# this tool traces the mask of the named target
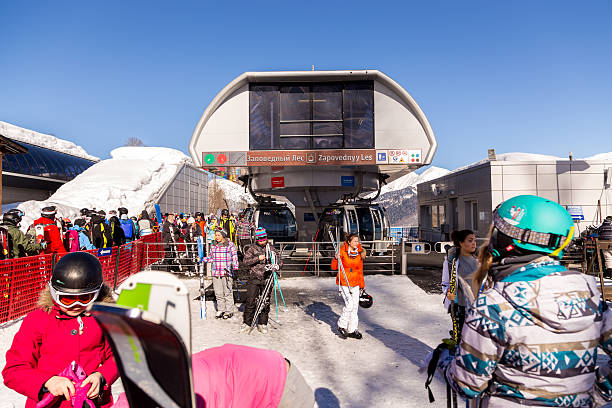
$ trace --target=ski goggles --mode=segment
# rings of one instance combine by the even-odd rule
[[[76,294],[59,291],[53,288],[52,284],[49,284],[50,293],[55,303],[62,306],[67,308],[71,308],[77,306],[81,306],[86,307],[92,304],[95,300],[100,292],[100,288],[94,291],[85,293]]]

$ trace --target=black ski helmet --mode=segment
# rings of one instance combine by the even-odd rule
[[[102,266],[98,259],[93,255],[86,252],[73,252],[63,256],[57,263],[53,269],[50,283],[53,288],[58,291],[68,293],[77,294],[93,292],[101,288],[103,281]]]
[[[119,217],[120,216],[124,214],[128,214],[128,212],[127,208],[123,207],[119,207],[118,210]]]
[[[80,215],[83,216],[87,216],[90,212],[90,210],[86,208],[82,208],[80,211]]]
[[[18,213],[9,211],[2,216],[3,222],[12,224],[16,226],[21,222],[22,218]]]
[[[49,207],[44,207],[41,211],[41,216],[45,218],[54,219],[57,213],[57,210],[55,206],[47,206]]]
[[[359,297],[359,305],[364,308],[370,308],[373,304],[373,300],[372,296],[366,293],[365,290],[362,290]]]
[[[227,209],[223,209],[221,212],[221,216],[225,216],[229,217],[229,210]]]

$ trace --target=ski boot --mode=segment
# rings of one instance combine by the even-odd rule
[[[340,338],[345,339],[347,338],[348,334],[348,333],[345,328],[338,327],[338,333]]]
[[[353,338],[356,339],[362,339],[363,336],[362,335],[358,330],[353,331],[355,332],[349,333],[348,332],[347,337]]]

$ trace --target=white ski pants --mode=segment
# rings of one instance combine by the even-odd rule
[[[221,312],[234,313],[234,302],[232,289],[233,285],[233,281],[232,277],[228,276],[224,276],[222,277],[213,277],[213,287],[215,295],[217,302],[217,311]]]
[[[342,313],[338,321],[338,327],[345,329],[347,332],[352,333],[357,329],[358,323],[359,298],[360,292],[359,286],[349,287],[340,285],[340,292],[345,304]]]

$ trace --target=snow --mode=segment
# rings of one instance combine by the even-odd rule
[[[612,161],[612,152],[607,152],[609,153],[602,153],[591,156],[584,159],[584,160],[589,161]]]
[[[366,277],[367,290],[374,298],[373,308],[359,310],[359,329],[364,335],[363,340],[341,339],[335,334],[337,321],[343,305],[333,278],[300,277],[279,280],[288,306],[288,312],[279,311],[280,326],[271,325],[267,336],[255,331],[250,335],[238,333],[243,313],[237,313],[231,320],[200,319],[199,301],[192,302],[192,342],[194,351],[230,343],[277,350],[298,367],[313,390],[319,407],[381,407],[414,406],[445,407],[445,385],[437,377],[431,385],[437,402],[429,404],[424,384],[425,374],[417,372],[423,360],[448,332],[450,325],[448,315],[444,312],[440,296],[427,294],[405,276],[391,276],[375,275]],[[0,330],[0,366],[4,366],[6,353],[19,324]],[[0,384],[0,406],[22,406],[25,398]],[[199,282],[195,280],[185,280],[193,300],[198,294]],[[214,313],[213,302],[207,303],[209,316]],[[113,388],[115,396],[122,388],[117,386]],[[274,304],[269,317],[275,319]]]
[[[564,158],[550,155],[516,152],[496,154],[496,161],[523,162],[548,162],[565,161],[569,160],[569,157]],[[607,153],[603,153],[581,159],[575,158],[572,160],[597,161],[612,161],[612,152]],[[491,161],[487,158],[458,168],[452,171],[451,173],[456,173],[479,165]]]
[[[222,190],[224,194],[225,198],[232,206],[232,210],[234,210],[234,204],[240,209],[244,208],[248,204],[255,204],[255,201],[249,193],[244,191],[244,187],[238,184],[227,179],[216,177],[214,180]],[[210,189],[210,183],[209,186]]]
[[[381,188],[381,195],[393,191],[403,190],[409,187],[416,191],[416,186],[420,183],[428,181],[448,174],[450,171],[446,169],[434,166],[430,166],[420,174],[412,172],[401,177],[386,185]],[[368,195],[371,196],[376,195],[374,194],[376,193]]]
[[[81,208],[110,210],[124,207],[128,209],[129,213],[135,215],[152,206],[167,183],[171,181],[181,166],[191,160],[185,154],[175,149],[156,147],[121,147],[110,152],[112,158],[98,162],[69,182],[63,185],[46,201],[26,201],[17,207],[26,213],[21,225],[24,230],[40,215],[40,209],[50,205],[56,205],[59,215],[73,219],[78,217]]]
[[[46,148],[79,157],[95,161],[99,161],[99,158],[88,154],[85,149],[69,141],[58,138],[52,135],[41,133],[14,125],[6,122],[0,121],[0,134],[8,138]]]

